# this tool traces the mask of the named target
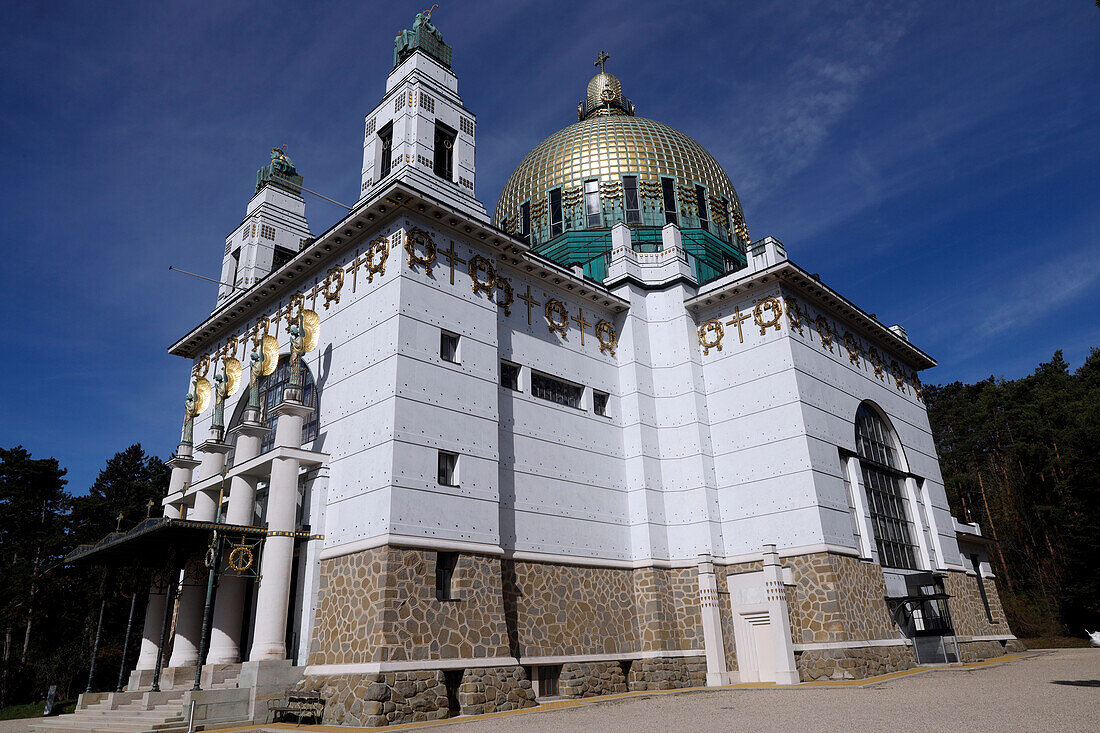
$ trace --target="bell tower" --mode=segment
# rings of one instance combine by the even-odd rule
[[[430,10],[417,14],[412,29],[403,30],[395,37],[394,66],[387,79],[386,93],[381,102],[365,119],[361,198],[365,198],[396,180],[402,180],[428,194],[487,222],[488,216],[485,207],[475,196],[475,143],[476,117],[465,108],[458,94],[458,80],[451,67],[452,49],[432,22]]]
[[[292,258],[311,237],[301,188],[303,180],[283,147],[272,149],[270,163],[257,171],[254,195],[247,207],[244,221],[227,237],[220,281],[247,289]],[[222,284],[219,289],[217,307],[241,290]]]

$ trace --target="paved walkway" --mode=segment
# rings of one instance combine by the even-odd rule
[[[1100,649],[1058,649],[952,668],[917,670],[850,682],[812,683],[789,687],[750,685],[660,693],[641,693],[548,703],[538,709],[376,729],[383,732],[429,728],[440,733],[477,733],[586,731],[644,733],[650,731],[739,731],[797,733],[852,731],[867,733],[874,731],[934,733],[941,731],[1100,731]],[[300,733],[352,733],[360,729],[322,726],[264,725],[264,731],[291,730]],[[0,733],[24,733],[30,721],[0,721]]]
[[[867,733],[874,731],[934,733],[941,731],[1100,731],[1100,649],[1060,649],[953,668],[921,670],[844,683],[811,683],[791,687],[747,686],[656,694],[640,693],[604,698],[546,704],[540,709],[373,730],[388,731],[429,728],[440,733],[560,733],[564,731],[585,731],[642,733],[652,731],[739,731],[797,733],[852,731]],[[298,730],[347,732],[355,729],[303,725]]]

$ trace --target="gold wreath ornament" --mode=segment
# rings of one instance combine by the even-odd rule
[[[552,298],[545,303],[544,312],[550,331],[556,332],[563,338],[565,338],[569,320],[566,306],[559,300]],[[555,318],[556,314],[559,318]]]
[[[305,353],[311,352],[317,348],[319,340],[320,324],[320,317],[315,311],[307,309],[302,312],[302,322],[305,334],[305,339],[302,351]]]
[[[367,251],[364,266],[368,273],[367,278],[368,282],[372,282],[375,275],[381,276],[385,274],[385,267],[389,249],[389,241],[387,237],[383,236],[372,241]]]
[[[267,376],[274,372],[277,366],[279,358],[279,345],[276,338],[265,333],[262,338],[262,350],[263,360],[260,372],[261,376]]]
[[[468,263],[468,271],[471,281],[472,290],[474,294],[481,292],[492,297],[494,287],[496,280],[496,272],[493,263],[485,257],[479,255],[471,258]],[[485,281],[480,280],[478,276],[481,270],[485,271],[486,277]]]
[[[416,265],[423,266],[427,274],[431,274],[436,258],[436,246],[434,241],[428,233],[418,228],[413,228],[406,233],[405,240],[405,249],[408,255],[408,264],[410,268]],[[418,241],[424,246],[425,252],[423,256],[417,254],[415,245]]]
[[[254,557],[253,553],[249,547],[242,544],[233,547],[228,557],[228,564],[235,572],[243,572],[249,570],[252,566],[254,561]]]
[[[702,324],[699,328],[698,336],[700,345],[703,346],[703,351],[704,355],[708,355],[710,348],[715,348],[719,351],[723,351],[721,343],[724,336],[724,327],[721,321],[712,319]],[[708,340],[708,333],[713,333],[714,337]]]
[[[605,320],[600,320],[595,327],[595,333],[600,345],[600,353],[609,352],[613,358],[615,355],[615,350],[617,343],[617,334],[612,324]]]

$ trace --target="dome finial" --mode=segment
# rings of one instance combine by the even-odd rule
[[[605,51],[601,51],[598,55],[594,64],[594,66],[599,66],[601,73],[605,72],[604,66],[606,61],[610,59],[610,55]]]

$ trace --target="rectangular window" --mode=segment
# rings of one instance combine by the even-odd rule
[[[976,575],[976,579],[979,592],[988,621],[992,623],[996,623],[991,611],[985,586],[981,571],[981,563],[978,554],[971,554],[971,559]]]
[[[537,667],[538,681],[538,698],[551,697],[555,697],[559,695],[559,680],[561,672],[561,665],[546,665]]]
[[[917,569],[910,525],[907,515],[901,477],[897,474],[881,469],[861,460],[862,471],[867,495],[869,513],[880,557],[880,563],[885,567]]]
[[[673,178],[661,178],[661,182],[663,205],[666,224],[678,224],[678,218],[675,199],[674,182]]]
[[[741,266],[740,262],[734,257],[727,255],[723,255],[723,260],[724,272],[731,272],[740,268]]]
[[[380,168],[380,179],[388,176],[391,171],[392,161],[393,124],[389,123],[377,132],[381,147]],[[399,99],[403,99],[402,95]]]
[[[500,364],[500,378],[502,386],[513,390],[520,391],[519,378],[520,368],[518,365],[502,361]]]
[[[273,271],[278,269],[291,260],[295,254],[292,250],[276,245],[274,248],[272,268]]]
[[[700,227],[705,230],[709,231],[709,220],[707,206],[706,192],[703,187],[697,185],[695,189]]]
[[[232,253],[232,259],[233,261],[231,274],[228,280],[230,284],[238,285],[237,278],[239,268],[240,252],[239,248]]]
[[[637,176],[623,176],[623,181],[625,220],[627,224],[640,223],[640,210],[639,201],[638,180]]]
[[[436,596],[438,600],[455,600],[453,592],[453,578],[458,559],[458,553],[452,552],[437,552],[436,565]]]
[[[459,363],[459,344],[460,338],[458,335],[445,331],[441,331],[440,346],[440,358],[445,361],[453,363]]]
[[[599,180],[590,180],[584,182],[584,193],[586,220],[586,228],[593,228],[599,227],[601,223],[601,219],[599,189]]]
[[[437,121],[435,127],[434,156],[434,170],[436,175],[449,181],[453,179],[453,157],[456,132],[447,126]]]
[[[521,231],[520,233],[522,241],[529,242],[531,230],[531,223],[530,202],[524,202],[521,206]]]
[[[538,398],[580,409],[583,392],[583,387],[565,382],[543,374],[531,372],[531,394]]]
[[[607,416],[607,407],[609,399],[609,394],[593,390],[593,408],[596,415]]]
[[[551,227],[551,238],[562,234],[563,230],[562,201],[562,193],[560,188],[554,188],[549,193],[549,200]]]
[[[458,487],[457,465],[459,459],[457,454],[445,451],[438,451],[438,482],[441,486]]]

